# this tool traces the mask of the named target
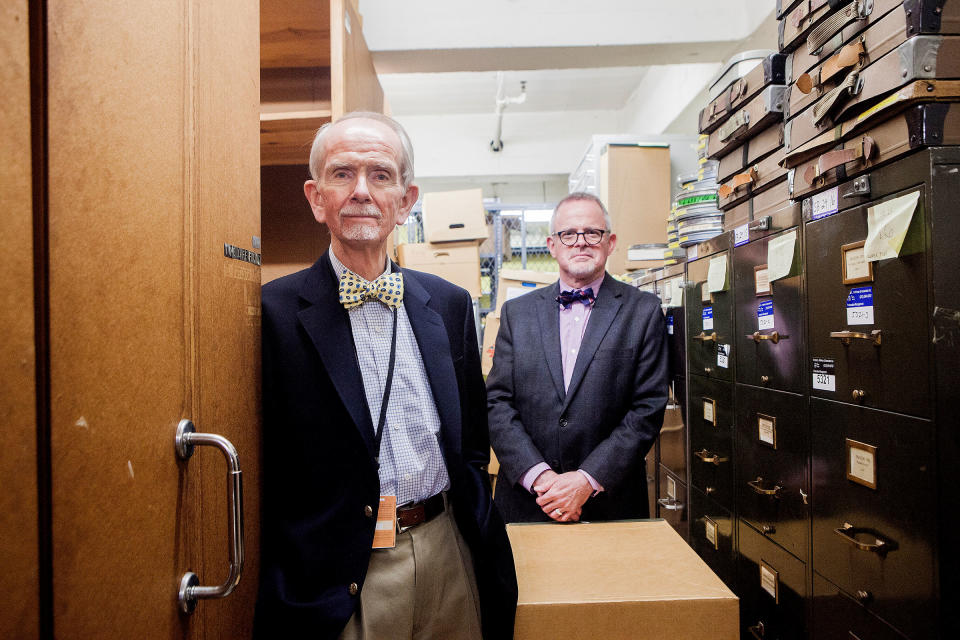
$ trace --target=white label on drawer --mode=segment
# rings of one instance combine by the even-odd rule
[[[774,317],[773,300],[765,300],[758,305],[757,315],[758,321],[758,329],[761,330],[774,329]]]
[[[724,345],[717,345],[717,366],[724,368],[729,368],[729,356],[731,348],[731,345],[728,344]]]
[[[876,490],[876,447],[846,438],[846,444],[848,455],[847,479]]]
[[[757,295],[762,295],[769,294],[771,290],[769,276],[769,270],[766,265],[755,267],[755,291]]]
[[[712,307],[705,307],[702,311],[702,322],[704,330],[712,330],[714,326],[713,319],[713,311]]]
[[[789,275],[793,269],[797,232],[796,230],[791,230],[771,240],[768,244],[768,253],[767,257],[768,273],[768,278],[771,282]]]
[[[838,211],[839,200],[838,191],[838,186],[815,195],[811,199],[811,219],[815,220],[832,215]]]
[[[710,259],[708,277],[708,291],[711,293],[723,291],[726,285],[727,265],[727,260],[726,255],[715,257]]]
[[[667,497],[672,500],[676,500],[676,481],[671,477],[667,475],[667,486],[666,491]]]
[[[673,278],[671,282],[672,289],[671,302],[671,306],[678,307],[683,305],[683,277]]]
[[[835,362],[833,359],[817,358],[813,358],[812,364],[813,366],[813,373],[812,388],[815,389],[834,392],[836,391],[835,378]]]
[[[864,249],[867,261],[877,261],[898,256],[909,227],[920,196],[920,190],[868,208],[868,232]]]
[[[705,534],[707,541],[713,545],[716,550],[718,548],[717,523],[708,517],[705,517]]]
[[[698,257],[698,245],[694,245],[687,248],[687,260],[690,261],[696,260]]]
[[[704,398],[703,403],[703,411],[704,421],[708,422],[714,425],[716,424],[715,415],[715,402],[711,399]]]
[[[847,325],[872,325],[874,322],[873,287],[868,286],[866,287],[860,287],[851,289],[847,297],[846,302]]]
[[[758,436],[760,441],[775,447],[775,421],[770,417],[758,414]]]
[[[760,576],[761,588],[769,594],[776,600],[778,600],[778,572],[761,561],[760,566]]]
[[[735,246],[739,246],[749,241],[749,223],[747,223],[735,228],[734,233],[734,240]]]
[[[846,281],[854,281],[866,279],[871,279],[870,267],[865,258],[863,246],[847,250],[843,252],[845,269],[844,273]]]

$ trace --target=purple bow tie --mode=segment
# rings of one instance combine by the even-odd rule
[[[578,289],[570,291],[562,291],[556,299],[565,309],[571,304],[576,301],[580,301],[585,305],[591,305],[595,299],[593,288],[589,287],[584,289]]]

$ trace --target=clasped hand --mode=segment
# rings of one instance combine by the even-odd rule
[[[535,481],[533,487],[538,496],[535,501],[549,517],[558,522],[573,522],[579,520],[582,507],[593,491],[591,484],[584,475],[578,471],[569,472],[558,474],[552,470],[547,470],[540,474]]]

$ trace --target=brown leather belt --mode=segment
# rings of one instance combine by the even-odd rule
[[[401,532],[415,526],[429,521],[444,511],[444,499],[442,493],[433,496],[423,501],[416,503],[402,506],[397,508],[397,518],[398,526]]]

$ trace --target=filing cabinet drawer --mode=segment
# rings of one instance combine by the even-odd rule
[[[807,560],[809,541],[809,487],[808,482],[809,430],[807,424],[807,400],[802,396],[781,392],[737,385],[737,508],[739,517],[801,560]]]
[[[691,502],[690,523],[690,545],[706,563],[730,589],[736,592],[736,550],[734,524],[731,513],[695,488],[691,488],[690,493]]]
[[[872,262],[864,262],[864,248],[857,245],[868,237],[868,208],[917,191],[915,187],[807,224],[806,241],[809,318],[809,353],[813,370],[812,395],[920,416],[930,416],[929,367],[930,347],[925,227],[925,186],[920,186],[918,199],[899,256]]]
[[[659,497],[657,501],[657,516],[667,521],[685,540],[689,540],[689,522],[688,518],[689,506],[689,498],[686,484],[663,466],[659,466]]]
[[[735,248],[733,261],[737,335],[736,340],[737,367],[736,376],[738,382],[801,393],[805,385],[803,354],[804,311],[802,301],[799,228],[792,228],[775,235],[760,238]],[[768,278],[772,272],[777,279],[772,281]],[[793,251],[792,255],[784,258],[784,253]],[[773,261],[772,270],[768,263],[768,259]]]
[[[705,375],[723,380],[733,380],[733,345],[735,341],[733,330],[733,281],[729,261],[730,251],[722,251],[687,264],[689,286],[685,302],[688,361],[691,374]]]
[[[687,433],[685,415],[686,390],[684,378],[673,378],[670,383],[668,401],[659,438],[659,462],[672,471],[677,477],[686,478],[687,474]]]
[[[727,382],[707,379],[701,376],[691,376],[688,411],[688,425],[690,436],[690,455],[691,483],[725,507],[732,508],[734,503],[733,476],[734,435],[733,385]]]
[[[738,584],[741,603],[740,613],[742,638],[759,638],[763,640],[785,640],[806,638],[807,629],[805,600],[807,591],[806,565],[755,531],[751,526],[740,520],[738,524]]]
[[[935,558],[937,539],[937,489],[935,483],[936,462],[932,424],[925,420],[842,403],[811,399],[813,504],[812,547],[814,568],[848,594],[859,598],[864,606],[913,638],[933,637],[937,593]]]
[[[676,307],[670,307],[665,310],[665,317],[667,329],[667,341],[671,375],[685,378],[686,372],[685,325],[684,310],[682,306]]]
[[[841,590],[814,571],[813,576],[813,584],[814,596],[812,606],[811,624],[812,638],[819,640],[907,640],[905,636],[880,619],[869,612]]]

